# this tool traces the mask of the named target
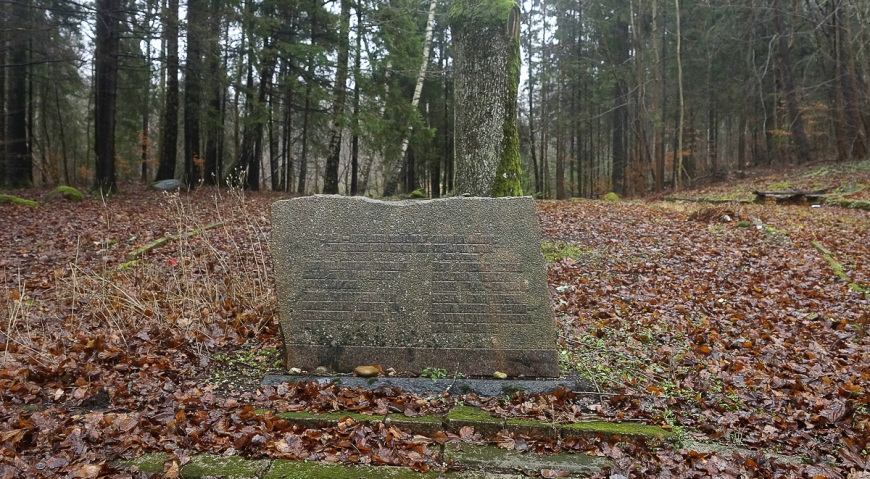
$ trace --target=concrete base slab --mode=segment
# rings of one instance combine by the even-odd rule
[[[595,392],[594,386],[587,380],[579,376],[551,379],[537,379],[533,380],[521,379],[468,379],[395,378],[389,377],[368,378],[349,376],[278,375],[268,375],[262,380],[262,385],[275,386],[286,383],[315,382],[322,384],[334,383],[349,388],[360,387],[367,390],[373,390],[383,386],[401,389],[406,392],[417,394],[439,394],[447,392],[453,395],[461,395],[474,393],[482,397],[499,397],[513,394],[519,390],[528,394],[547,393],[562,388],[581,394]]]

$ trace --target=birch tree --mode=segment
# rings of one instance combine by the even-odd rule
[[[437,0],[431,0],[428,15],[425,34],[423,53],[423,58],[417,78],[411,104],[412,111],[417,109],[421,95],[426,72],[428,67],[432,36]],[[405,156],[408,147],[410,131],[408,131],[403,136],[399,155],[388,175],[384,193],[385,196],[390,196],[394,194],[398,184],[402,160]]]

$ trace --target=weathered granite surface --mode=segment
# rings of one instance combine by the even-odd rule
[[[490,377],[494,371],[530,377],[553,377],[558,376],[555,321],[546,285],[546,273],[534,203],[530,197],[496,198],[452,198],[436,200],[387,202],[360,197],[319,195],[276,202],[272,208],[272,251],[287,366],[311,370],[320,365],[345,373],[360,365],[376,364],[402,372],[418,373],[428,367]]]

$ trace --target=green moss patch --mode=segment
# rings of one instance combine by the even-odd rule
[[[228,479],[237,479],[258,478],[262,476],[270,465],[270,460],[251,460],[236,456],[226,457],[211,455],[200,455],[192,458],[190,462],[181,468],[181,476],[185,479],[199,479],[207,477],[222,477]]]
[[[459,464],[469,466],[477,466],[487,468],[537,470],[545,469],[566,471],[575,474],[591,474],[600,472],[602,468],[611,465],[610,461],[604,458],[577,453],[565,453],[543,456],[530,453],[523,453],[513,450],[506,450],[493,446],[478,446],[467,444],[448,443],[445,447],[445,457]]]
[[[139,457],[133,459],[116,461],[116,464],[122,467],[129,468],[134,468],[142,472],[150,474],[158,474],[163,472],[165,461],[169,458],[169,454],[164,452],[155,452],[153,453],[146,453]]]
[[[866,211],[870,211],[870,201],[857,200],[853,200],[841,198],[827,198],[824,204],[829,205],[836,206],[853,209],[857,209]]]
[[[606,201],[615,202],[619,202],[620,200],[619,196],[615,193],[614,192],[610,192],[605,195],[603,199]]]
[[[472,421],[483,421],[487,422],[496,421],[502,421],[502,418],[495,418],[485,411],[478,408],[464,406],[460,406],[451,410],[446,417],[449,420]]]
[[[453,409],[446,417],[446,422],[451,430],[457,431],[463,427],[468,426],[473,427],[475,431],[481,434],[485,437],[493,436],[504,428],[504,419],[492,417],[486,412],[476,408],[462,406]]]
[[[559,430],[554,423],[548,423],[543,421],[525,420],[519,420],[513,419],[506,422],[505,429],[514,433],[535,436],[551,438],[559,438]]]
[[[566,258],[571,258],[575,260],[579,259],[583,254],[589,252],[580,249],[573,245],[561,242],[556,242],[542,241],[541,243],[542,251],[547,262],[554,262]]]
[[[563,436],[568,437],[572,435],[604,435],[634,437],[653,438],[661,440],[669,440],[674,438],[675,434],[672,432],[657,426],[628,423],[615,423],[600,421],[595,421],[591,422],[584,422],[572,424],[562,424],[557,426]]]
[[[276,460],[271,469],[262,479],[423,479],[450,478],[483,479],[491,476],[484,473],[470,472],[445,472],[431,471],[424,473],[420,473],[407,468],[388,466],[347,466],[317,462],[282,460]],[[510,479],[517,476],[499,476],[499,478]]]
[[[31,207],[39,207],[38,203],[34,201],[25,199],[10,195],[0,195],[0,204],[8,202],[13,204]]]
[[[45,196],[50,199],[59,195],[65,199],[71,201],[81,201],[85,198],[84,194],[75,188],[68,186],[61,185],[57,187]]]

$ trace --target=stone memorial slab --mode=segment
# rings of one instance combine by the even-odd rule
[[[398,371],[418,374],[426,367],[471,375],[490,376],[497,370],[511,376],[554,377],[558,375],[555,326],[534,202],[530,197],[492,198],[461,197],[435,200],[387,202],[360,197],[318,195],[279,201],[272,206],[272,252],[287,367],[297,367],[310,371],[322,365],[336,372],[351,372],[355,366],[375,364]]]

